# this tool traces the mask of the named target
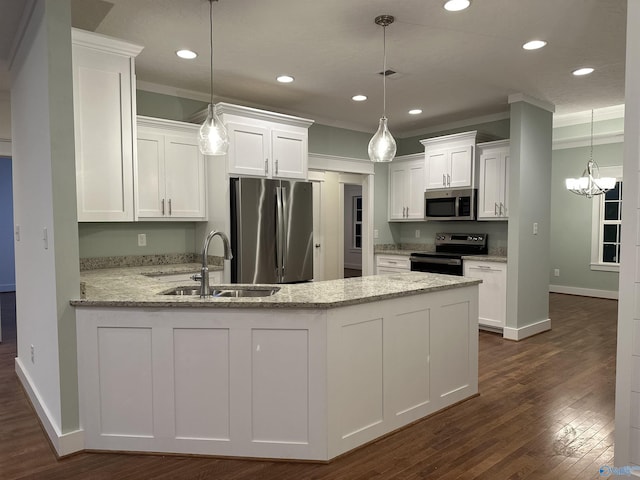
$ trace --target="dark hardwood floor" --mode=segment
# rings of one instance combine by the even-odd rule
[[[83,453],[60,460],[56,459],[19,385],[14,372],[15,343],[14,296],[0,293],[2,302],[2,326],[4,341],[0,346],[0,479],[136,479],[294,480],[481,479],[492,480],[515,479],[552,480],[600,478],[599,467],[612,464],[613,451],[615,362],[617,301],[551,294],[550,307],[553,330],[517,343],[506,341],[494,334],[480,332],[480,396],[327,464],[232,460],[192,457]]]

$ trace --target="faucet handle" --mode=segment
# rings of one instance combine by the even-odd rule
[[[198,282],[202,280],[202,278],[203,278],[201,274],[195,274],[190,277],[192,281],[198,281]]]

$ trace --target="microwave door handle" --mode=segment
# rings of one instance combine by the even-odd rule
[[[456,196],[455,201],[455,215],[453,216],[460,216],[460,197],[458,196]]]

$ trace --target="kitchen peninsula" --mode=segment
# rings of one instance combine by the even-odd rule
[[[326,461],[478,393],[478,279],[413,272],[280,286],[273,296],[229,298],[165,295],[168,291],[187,284],[183,280],[161,281],[147,267],[83,272],[87,298],[71,301],[76,309],[80,408],[85,450],[139,451]]]

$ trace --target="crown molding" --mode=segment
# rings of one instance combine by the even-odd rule
[[[582,124],[589,123],[591,122],[591,110],[583,111],[560,115],[554,115],[553,122],[553,127],[557,128]],[[594,122],[618,119],[624,118],[625,108],[624,104],[595,109],[593,110]]]

